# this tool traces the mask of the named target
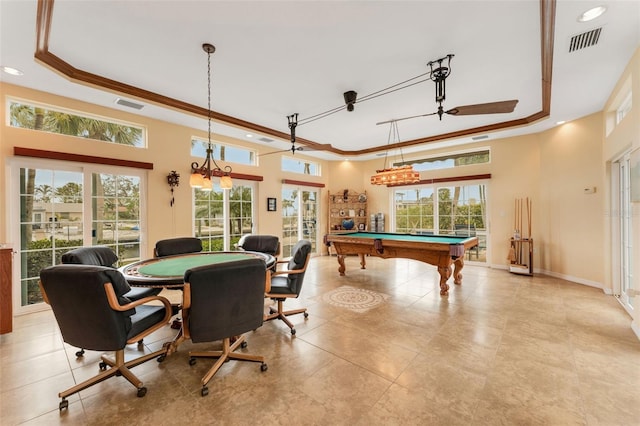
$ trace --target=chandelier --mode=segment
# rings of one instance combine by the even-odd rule
[[[386,168],[387,157],[388,151],[385,154],[384,168],[376,171],[375,175],[371,176],[370,183],[374,185],[384,185],[391,186],[405,184],[412,184],[420,181],[420,176],[419,172],[413,170],[413,166],[411,165],[393,166],[389,168]],[[388,146],[394,137],[399,141],[400,140],[397,122],[394,120],[391,120],[388,141]],[[402,150],[400,150],[401,157],[401,161],[404,162],[402,155]]]
[[[230,175],[232,170],[230,166],[225,166],[223,170],[216,162],[213,156],[213,146],[211,140],[211,117],[212,113],[211,108],[211,54],[215,52],[215,46],[206,42],[202,47],[207,54],[208,99],[208,146],[206,150],[206,158],[200,167],[197,162],[192,162],[191,167],[190,186],[193,188],[199,188],[204,191],[209,191],[213,190],[212,177],[216,176],[220,178],[220,187],[223,189],[232,189],[232,180]]]

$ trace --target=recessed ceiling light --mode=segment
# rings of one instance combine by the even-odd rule
[[[4,72],[8,74],[16,76],[20,76],[24,74],[21,70],[14,68],[6,66],[1,66],[0,69]]]
[[[254,136],[251,134],[246,134],[247,139],[248,138],[252,138]]]
[[[607,8],[606,6],[598,6],[593,8],[592,8],[581,14],[578,18],[578,22],[586,22],[591,21],[599,17],[606,12]]]
[[[561,121],[556,122],[556,125],[561,125],[567,122],[563,120]]]

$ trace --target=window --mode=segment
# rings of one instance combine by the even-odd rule
[[[316,176],[320,176],[320,169],[319,164],[308,160],[303,160],[296,158],[286,156],[282,156],[281,165],[282,171],[297,173],[308,175]]]
[[[617,108],[616,113],[616,124],[619,124],[629,112],[631,110],[632,106],[632,94],[630,91],[623,101],[619,108]]]
[[[414,170],[419,171],[425,171],[451,168],[474,164],[490,163],[490,151],[486,149],[484,150],[470,152],[449,154],[441,156],[426,158],[394,163],[394,166],[409,165],[413,165]]]
[[[110,120],[109,121],[70,111],[28,103],[10,101],[10,109],[9,126],[60,134],[137,147],[145,147],[145,133],[142,127]]]
[[[214,187],[212,191],[203,191],[199,189],[194,189],[195,202],[194,215],[194,235],[202,240],[204,251],[226,251],[233,249],[242,235],[251,233],[253,229],[254,189],[254,183],[239,184],[237,180],[234,180],[234,187],[228,191],[222,190],[217,182],[214,182]]]
[[[212,144],[213,153],[213,158],[220,161],[248,165],[256,165],[256,151],[245,148],[222,144]],[[191,155],[197,157],[206,158],[206,152],[208,145],[208,141],[193,138],[192,141]]]
[[[435,233],[434,210],[435,201],[433,188],[417,188],[413,189],[401,189],[394,191],[395,207],[395,232],[404,233]]]
[[[137,173],[133,170],[80,164],[74,166],[49,160],[17,159],[12,162],[9,186],[11,199],[17,200],[9,206],[10,222],[21,224],[11,231],[13,241],[20,241],[19,252],[16,262],[16,294],[20,294],[20,304],[17,311],[26,312],[42,309],[43,301],[38,284],[40,269],[60,263],[62,254],[74,248],[93,245],[106,245],[113,249],[119,257],[120,265],[140,260],[140,243],[143,222],[141,218],[140,195],[144,172]]]
[[[92,245],[106,245],[112,248],[118,256],[120,266],[140,259],[140,177],[101,173],[93,173],[92,178]]]
[[[475,257],[471,260],[486,261],[486,242],[487,238],[486,219],[486,209],[487,205],[486,186],[481,183],[461,186],[456,185],[436,187],[432,185],[409,188],[398,188],[393,191],[394,207],[393,232],[469,236],[477,236],[479,241],[479,249],[474,251]]]

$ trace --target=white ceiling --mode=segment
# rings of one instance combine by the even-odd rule
[[[433,116],[397,122],[401,142],[527,117],[542,110],[540,3],[536,0],[486,1],[176,1],[55,0],[48,50],[75,68],[204,108],[207,104],[207,56],[201,47],[206,41],[217,46],[212,58],[212,110],[287,134],[287,116],[298,112],[300,120],[344,105],[343,92],[355,89],[359,98],[428,72],[427,62],[453,53],[444,110],[463,105],[519,99],[514,113],[476,116]],[[640,1],[590,1],[558,0],[556,6],[551,109],[549,117],[529,126],[490,133],[491,139],[535,132],[553,127],[557,121],[575,119],[600,111],[640,41]],[[125,96],[146,106],[139,112],[113,104],[118,95],[72,81],[35,61],[37,1],[0,0],[0,65],[22,69],[24,76],[0,75],[2,81],[205,130],[206,119]],[[388,142],[389,126],[377,122],[436,111],[435,85],[431,80],[358,104],[352,113],[343,109],[325,118],[297,126],[297,137],[345,151],[345,156],[319,151],[309,154],[330,159],[372,159],[374,154],[352,155],[358,151],[377,147],[383,153]],[[576,52],[568,53],[569,37],[602,26],[599,44]],[[577,16],[595,5],[607,5],[607,13],[592,22],[578,23]],[[215,122],[212,131],[246,140],[246,131]],[[468,142],[470,136],[405,149],[403,153]],[[285,137],[268,145],[274,149],[286,149],[289,145]],[[265,134],[253,131],[253,141]]]

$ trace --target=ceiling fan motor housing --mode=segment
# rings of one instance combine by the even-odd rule
[[[350,90],[351,91],[344,92],[343,96],[345,102],[347,106],[347,110],[349,111],[353,111],[354,109],[354,105],[356,101],[357,97],[357,92]]]

